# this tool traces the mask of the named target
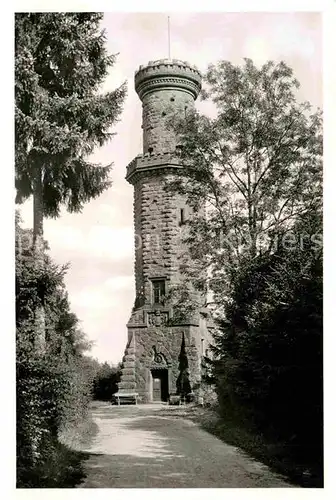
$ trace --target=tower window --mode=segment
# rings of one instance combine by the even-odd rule
[[[148,147],[148,153],[152,154],[153,152],[153,147]]]
[[[182,145],[178,144],[179,145],[176,145],[175,151],[177,156],[181,157],[182,155]]]
[[[180,210],[179,225],[181,226],[185,224],[185,210],[186,209],[182,208]]]
[[[181,144],[177,144],[176,146],[176,150],[179,152],[181,152],[183,147]]]
[[[170,99],[171,102],[174,102],[175,100],[174,96],[173,98],[172,96]]]
[[[166,116],[166,112],[164,110],[162,113],[162,117]]]
[[[160,304],[162,300],[163,297],[165,297],[165,281],[163,280],[153,280],[152,284],[153,292],[153,303],[156,304]]]

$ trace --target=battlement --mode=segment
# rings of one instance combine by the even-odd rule
[[[181,161],[175,153],[169,152],[160,152],[155,154],[151,153],[147,153],[142,155],[137,155],[127,166],[127,171],[126,178],[131,184],[135,173],[138,173],[146,171],[152,171],[164,167],[181,168]]]
[[[170,71],[173,67],[175,69],[179,69],[182,71],[188,70],[198,75],[201,80],[201,73],[195,65],[192,65],[186,61],[184,61],[177,59],[167,59],[167,58],[148,62],[147,65],[140,65],[138,70],[134,73],[137,75],[141,72],[147,72],[155,70],[160,71],[164,68],[168,68]]]
[[[201,72],[193,65],[191,65],[187,62],[175,59],[159,59],[161,60],[151,61],[145,66],[141,65],[135,75],[135,89],[141,100],[148,93],[163,88],[176,88],[189,93],[196,99],[201,89]]]

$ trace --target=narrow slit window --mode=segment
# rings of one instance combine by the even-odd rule
[[[180,226],[184,225],[185,223],[185,210],[186,209],[182,208],[180,210],[180,218],[179,222]]]

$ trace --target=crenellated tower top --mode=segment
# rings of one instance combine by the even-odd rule
[[[173,115],[185,116],[186,112],[194,107],[194,102],[201,89],[201,74],[197,68],[187,62],[176,59],[161,59],[155,61],[151,61],[145,66],[140,66],[135,75],[135,89],[142,103],[143,109],[142,127],[143,131],[143,153],[156,154],[174,152],[177,144],[176,135],[167,126],[167,119]]]
[[[135,75],[135,89],[142,101],[147,93],[162,89],[178,89],[189,93],[196,99],[201,89],[201,74],[197,68],[187,62],[175,59],[159,59],[161,60],[151,61],[145,66],[141,65]]]

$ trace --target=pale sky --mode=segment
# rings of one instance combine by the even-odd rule
[[[112,178],[113,186],[96,200],[89,203],[80,214],[69,214],[64,211],[58,220],[45,220],[45,236],[51,248],[51,255],[57,263],[71,262],[66,281],[73,311],[77,314],[88,337],[96,342],[91,354],[101,360],[116,363],[121,360],[126,342],[127,331],[126,326],[134,302],[133,189],[125,180],[126,166],[136,155],[142,152],[141,104],[134,90],[134,72],[140,64],[145,64],[149,61],[167,57],[167,14],[171,20],[171,56],[195,64],[203,72],[208,64],[223,59],[240,65],[244,57],[249,57],[259,64],[271,59],[277,61],[283,60],[292,66],[301,85],[299,100],[308,100],[316,107],[322,107],[322,31],[320,14],[299,12],[279,13],[177,13],[106,13],[103,25],[107,32],[108,51],[119,55],[104,88],[109,91],[127,79],[128,94],[120,121],[115,130],[117,134],[110,143],[95,153],[95,160],[104,164],[114,163]],[[25,227],[32,227],[32,204],[28,201],[21,209]],[[200,102],[199,109],[208,112],[210,108]]]

